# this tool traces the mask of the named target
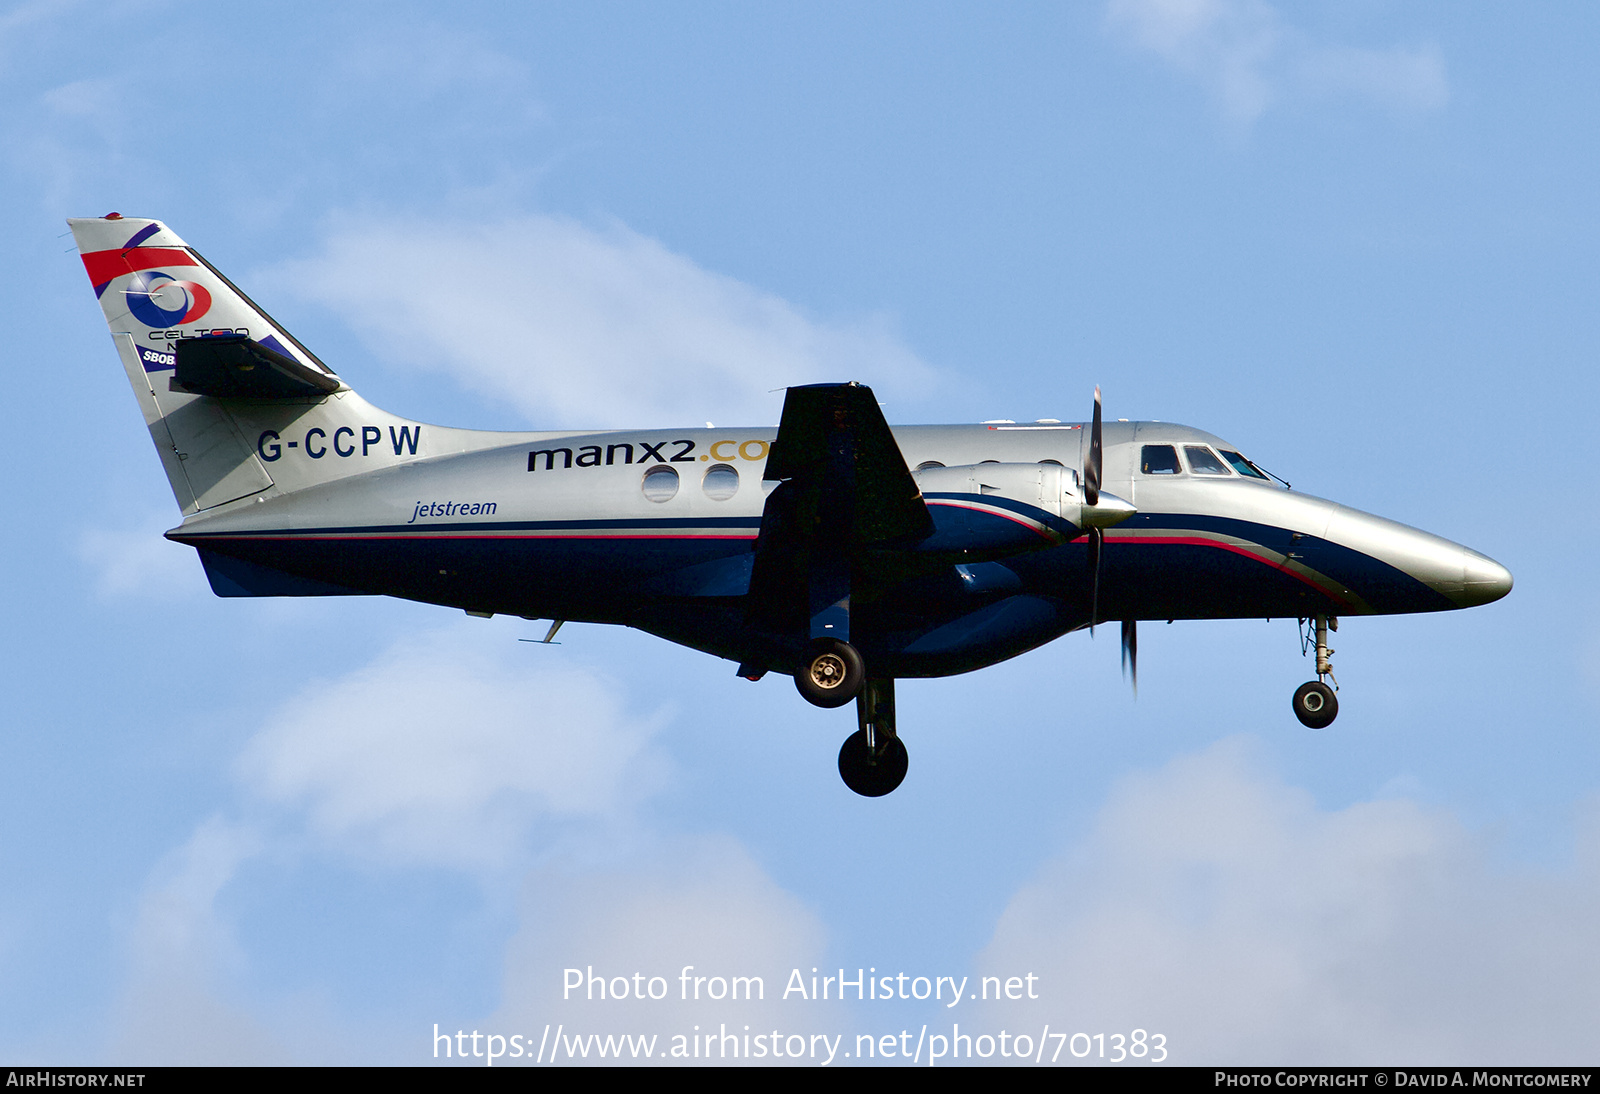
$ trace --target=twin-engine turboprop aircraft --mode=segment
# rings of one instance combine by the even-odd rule
[[[1229,442],[1183,425],[1102,421],[1098,389],[1092,421],[889,428],[869,388],[850,383],[789,388],[778,428],[502,433],[453,429],[406,420],[374,408],[162,223],[113,215],[69,222],[184,519],[167,537],[195,547],[218,596],[389,595],[463,609],[554,621],[574,620],[629,625],[738,663],[738,676],[792,675],[803,697],[822,708],[856,703],[858,728],[839,752],[839,771],[852,791],[872,797],[892,792],[908,769],[894,714],[894,680],[965,673],[1010,658],[1076,629],[1120,621],[1125,661],[1136,672],[1137,620],[1299,617],[1316,649],[1316,678],[1295,691],[1294,712],[1310,728],[1326,727],[1338,712],[1326,638],[1340,616],[1438,611],[1489,603],[1510,591],[1513,578],[1500,564],[1457,543],[1279,486]]]

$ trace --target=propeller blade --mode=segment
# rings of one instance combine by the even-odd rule
[[[1093,506],[1098,504],[1100,488],[1102,481],[1102,418],[1101,391],[1097,384],[1095,391],[1089,450],[1084,469],[1084,492],[1086,504]]]
[[[1123,619],[1121,626],[1122,666],[1125,678],[1130,676],[1135,698],[1137,695],[1137,621],[1130,619]]]
[[[1091,612],[1090,627],[1092,636],[1098,619],[1098,599],[1101,551],[1103,543],[1103,531],[1097,527],[1090,527],[1087,543],[1087,562],[1091,575]]]
[[[1084,461],[1084,477],[1083,488],[1085,507],[1092,508],[1099,505],[1102,477],[1102,407],[1101,390],[1097,384],[1094,394],[1094,407],[1088,452]],[[1092,637],[1098,620],[1098,602],[1100,578],[1100,566],[1104,537],[1101,520],[1091,520],[1086,513],[1083,523],[1089,524],[1087,544],[1087,565],[1091,575],[1091,604],[1090,627]],[[1132,507],[1108,495],[1108,500],[1116,501],[1117,513],[1121,514],[1125,510],[1131,515]],[[1113,517],[1110,523],[1116,523],[1117,519],[1125,519],[1125,515],[1119,518]]]

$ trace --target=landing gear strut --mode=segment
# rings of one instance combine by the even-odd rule
[[[845,741],[839,753],[838,765],[841,776],[849,789],[862,796],[877,797],[890,793],[902,783],[908,768],[908,753],[895,731],[894,684],[893,679],[869,679],[862,686],[857,701],[859,730]]]
[[[1329,628],[1337,632],[1338,622],[1336,617],[1318,617],[1301,623],[1311,623],[1311,634],[1302,631],[1302,653],[1315,642],[1317,680],[1304,683],[1294,693],[1293,706],[1296,717],[1309,729],[1323,729],[1333,722],[1338,713],[1337,682],[1332,673],[1330,657],[1334,651],[1326,644]]]

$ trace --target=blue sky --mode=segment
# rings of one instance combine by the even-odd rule
[[[0,12],[0,186],[12,210],[12,262],[38,280],[0,302],[18,385],[0,446],[9,604],[0,759],[0,1056],[15,1062],[432,1062],[432,1031],[676,1033],[725,1024],[847,1036],[970,1021],[972,1030],[1161,1031],[1175,1063],[1592,1062],[1600,902],[1600,630],[1592,560],[1597,171],[1592,7],[1118,0],[1083,5],[552,5],[24,3]],[[730,665],[632,632],[570,625],[550,649],[517,643],[543,628],[387,600],[218,601],[189,550],[160,539],[178,517],[62,221],[114,211],[166,220],[378,406],[425,421],[492,429],[776,421],[784,384],[843,378],[872,382],[892,422],[1086,416],[1097,383],[1110,416],[1184,421],[1227,437],[1298,488],[1436,532],[1496,557],[1518,580],[1509,599],[1468,613],[1347,620],[1336,641],[1342,714],[1327,732],[1303,731],[1287,700],[1310,672],[1289,621],[1146,626],[1137,701],[1119,676],[1115,634],[1077,635],[973,676],[900,685],[911,775],[889,799],[856,799],[833,770],[848,717],[807,707],[783,679],[737,681]],[[928,1003],[828,1004],[775,999],[792,967],[964,976],[1036,974],[1041,998],[955,1013]],[[767,979],[762,1004],[563,1002],[562,968],[674,975],[684,965]]]

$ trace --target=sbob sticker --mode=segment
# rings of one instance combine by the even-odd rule
[[[176,365],[176,354],[169,349],[157,349],[146,347],[138,347],[144,370],[148,373],[174,369]]]

